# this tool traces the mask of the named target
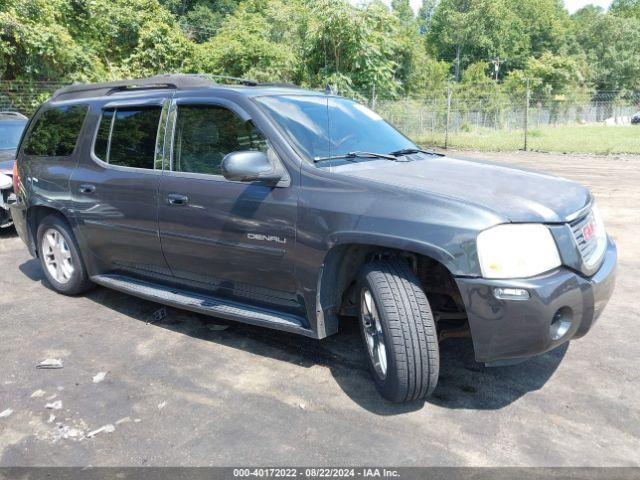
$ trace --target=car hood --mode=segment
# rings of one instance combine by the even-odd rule
[[[457,199],[461,201],[474,204],[495,212],[507,221],[516,222],[533,222],[556,223],[564,222],[573,214],[587,205],[591,199],[590,191],[579,184],[553,176],[477,160],[454,158],[446,156],[420,156],[420,160],[405,162],[395,162],[384,160],[349,164],[334,168],[334,172],[350,175],[393,186]]]

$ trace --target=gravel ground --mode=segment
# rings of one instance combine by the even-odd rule
[[[515,367],[487,368],[474,362],[469,340],[449,340],[442,344],[442,374],[435,395],[427,401],[401,406],[386,403],[377,395],[366,368],[357,330],[348,325],[340,334],[320,342],[273,331],[221,321],[168,308],[164,319],[154,320],[154,314],[161,306],[100,287],[76,299],[57,295],[46,286],[39,266],[12,231],[0,232],[0,328],[0,466],[50,465],[67,466],[347,465],[532,466],[640,466],[640,343],[638,336],[640,273],[640,156],[580,156],[536,154],[456,152],[463,156],[476,156],[554,173],[591,186],[601,208],[608,229],[620,247],[618,281],[612,300],[593,330],[584,338]],[[61,358],[63,369],[36,369],[36,364],[46,358]]]

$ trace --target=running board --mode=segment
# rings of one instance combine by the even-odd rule
[[[266,309],[249,306],[215,297],[131,278],[126,276],[114,274],[103,274],[90,277],[92,281],[100,285],[152,301],[206,315],[223,318],[249,324],[266,327],[298,334],[317,339],[315,332],[304,327],[302,318],[294,315],[285,314]]]

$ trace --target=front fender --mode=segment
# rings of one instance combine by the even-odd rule
[[[330,250],[341,245],[352,244],[358,244],[373,245],[391,249],[396,249],[411,252],[432,258],[442,264],[451,271],[458,270],[456,257],[453,254],[442,248],[433,244],[390,234],[385,234],[369,232],[348,231],[332,233],[328,239],[328,246]]]

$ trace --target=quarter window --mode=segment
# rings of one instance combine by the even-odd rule
[[[223,107],[207,105],[179,105],[177,114],[176,131],[173,164],[173,171],[220,175],[220,163],[226,154],[236,151],[257,150],[267,153],[267,139],[259,132],[251,121],[244,121],[233,112]]]
[[[161,112],[161,108],[157,107],[146,108],[104,109],[98,130],[94,150],[97,157],[110,164],[138,168],[154,169],[154,159],[156,148],[156,140]]]
[[[84,119],[88,110],[87,105],[69,105],[52,108],[43,112],[34,125],[25,144],[24,151],[25,155],[56,157],[65,157],[73,154]]]

